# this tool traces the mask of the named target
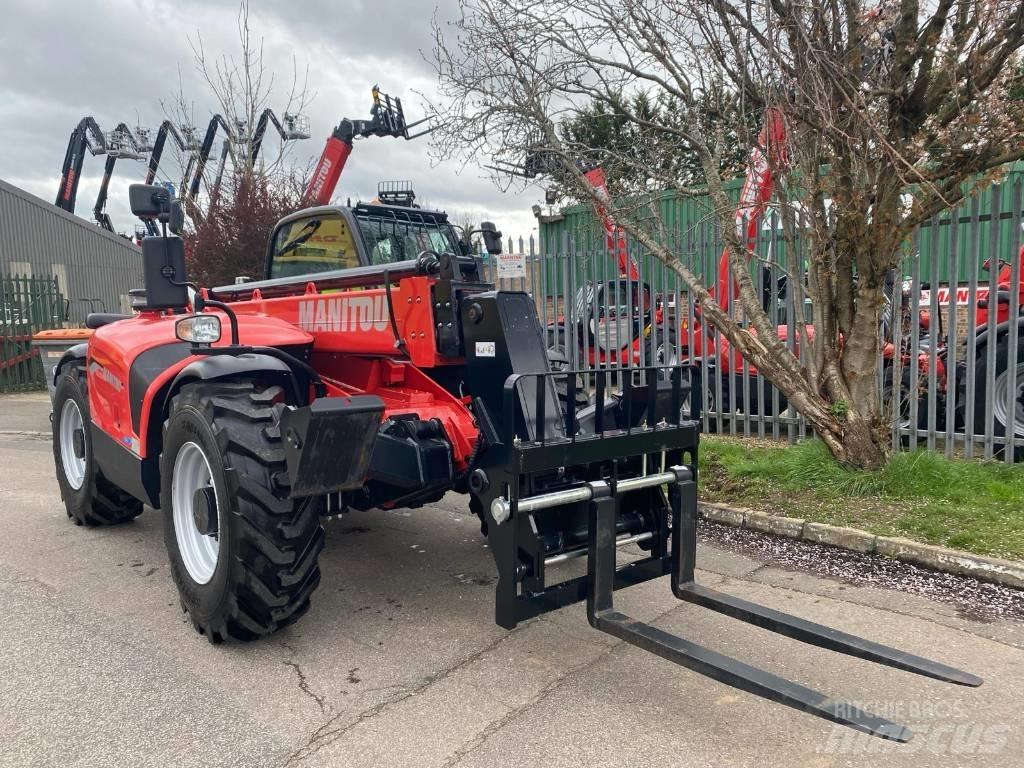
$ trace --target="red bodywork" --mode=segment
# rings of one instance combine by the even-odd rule
[[[1000,269],[996,277],[996,323],[1006,323],[1010,318],[1010,307],[1009,296],[1003,301],[999,301],[1000,294],[1009,294],[1013,292],[1012,277],[1012,264],[1000,260]],[[977,298],[979,302],[984,301],[985,306],[979,305],[977,312],[976,327],[979,329],[987,325],[992,304],[989,287],[979,285],[977,291]],[[1018,277],[1017,292],[1017,307],[1024,306],[1024,269]],[[1024,261],[1024,246],[1022,246],[1018,256],[1018,261]],[[991,258],[985,261],[983,267],[986,271],[990,269],[991,263]]]
[[[408,352],[408,359],[399,358],[387,312],[384,288],[322,293],[313,282],[296,295],[263,299],[256,290],[250,300],[231,303],[239,318],[240,344],[288,348],[312,345],[311,363],[327,385],[329,397],[368,393],[377,395],[385,402],[385,417],[415,412],[422,419],[439,418],[453,449],[453,458],[458,472],[466,468],[478,431],[464,401],[448,392],[422,370],[439,366],[462,364],[461,360],[442,359],[436,350],[429,297],[434,278],[414,277],[403,279],[392,291],[396,322]],[[89,400],[94,423],[139,458],[146,458],[151,430],[160,430],[164,418],[162,393],[182,370],[200,357],[189,356],[161,371],[144,392],[139,429],[133,429],[128,385],[130,368],[140,354],[153,348],[176,343],[174,324],[182,316],[157,312],[146,312],[97,330],[90,339],[87,366]],[[215,346],[226,346],[228,322],[224,314],[218,311],[226,336]]]
[[[602,167],[596,167],[585,173],[584,177],[601,201],[594,205],[596,215],[601,220],[607,250],[615,256],[620,275],[625,276],[632,280],[639,280],[639,272],[637,262],[629,255],[625,235],[608,212],[604,203],[609,199],[605,173]]]

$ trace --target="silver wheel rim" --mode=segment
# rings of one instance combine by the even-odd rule
[[[74,435],[76,431],[81,430],[83,434],[83,448],[85,448],[84,435],[84,421],[80,410],[75,400],[67,399],[61,409],[59,428],[59,436],[61,456],[63,471],[68,484],[75,490],[79,490],[85,482],[86,460],[85,449],[81,458],[77,457],[74,450]]]
[[[1013,424],[1013,435],[1018,436],[1024,436],[1024,363],[1019,363],[1016,368],[1016,377],[1015,386],[1012,392],[1010,386],[1010,375],[1014,370],[1009,368],[997,377],[993,389],[993,399],[992,403],[993,415],[997,422],[1003,426],[1006,433],[1010,431],[1007,427],[1011,408],[1015,405]]]
[[[655,353],[656,359],[656,364],[673,366],[678,364],[678,357],[674,345],[671,345],[667,355],[666,352],[666,344],[663,342],[658,345]]]
[[[172,477],[171,499],[175,532],[180,555],[190,577],[198,584],[207,584],[211,579],[216,569],[219,555],[219,541],[216,536],[203,534],[196,526],[193,514],[193,497],[196,490],[206,486],[213,486],[217,505],[218,532],[221,528],[220,500],[213,482],[210,464],[203,450],[195,442],[185,442],[176,455]]]

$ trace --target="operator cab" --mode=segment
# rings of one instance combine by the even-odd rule
[[[368,266],[383,266],[416,260],[423,251],[461,255],[466,251],[444,212],[377,204],[359,203],[352,208],[334,207],[320,207],[299,212],[283,219],[276,228],[270,242],[265,273],[268,280]]]

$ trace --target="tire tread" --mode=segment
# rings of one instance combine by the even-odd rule
[[[280,474],[287,474],[284,452],[277,423],[282,410],[283,390],[278,386],[261,387],[255,382],[210,383],[200,382],[184,386],[172,403],[171,415],[185,407],[193,407],[205,416],[221,449],[226,470],[233,470],[236,499],[229,513],[237,516],[236,537],[238,548],[228,576],[229,597],[222,615],[198,627],[209,638],[229,638],[248,642],[292,623],[309,608],[309,597],[320,581],[318,558],[325,540],[315,499],[288,499],[288,488],[276,480]]]

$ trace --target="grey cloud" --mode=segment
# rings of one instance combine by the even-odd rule
[[[186,95],[195,101],[196,121],[204,125],[211,112],[212,100],[200,84],[187,38],[200,32],[209,53],[234,52],[237,3],[232,0],[169,3],[119,1],[51,2],[16,0],[5,3],[4,24],[0,32],[0,147],[0,177],[22,185],[45,199],[53,198],[69,132],[84,114],[93,114],[105,129],[121,121],[155,126],[164,116],[161,104],[178,90],[179,72]],[[340,118],[369,116],[369,87],[375,83],[402,98],[411,117],[420,110],[420,101],[413,89],[431,93],[435,85],[433,72],[421,53],[432,48],[430,21],[437,6],[440,19],[455,18],[457,0],[434,3],[399,0],[333,2],[329,0],[251,0],[250,15],[253,32],[265,36],[267,65],[278,74],[274,109],[282,109],[294,56],[301,68],[309,67],[309,88],[317,95],[306,111],[311,120],[312,138],[293,146],[293,157],[301,164],[318,157],[328,134]],[[339,185],[338,197],[367,198],[374,196],[378,180],[410,179],[422,198],[443,209],[478,212],[494,218],[507,233],[528,235],[533,223],[528,207],[542,195],[536,189],[504,194],[477,168],[445,163],[432,167],[425,138],[412,142],[376,139],[358,143]],[[130,231],[134,225],[126,205],[126,185],[143,178],[144,164],[123,160],[118,162],[108,207],[117,227]],[[78,202],[78,214],[88,216],[102,170],[102,157],[87,159]]]

